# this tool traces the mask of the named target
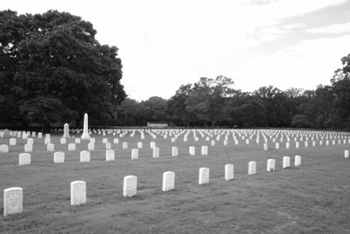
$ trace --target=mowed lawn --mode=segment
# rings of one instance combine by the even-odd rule
[[[122,137],[106,134],[115,152],[116,161],[105,161],[106,148],[102,141],[104,136],[96,134],[90,135],[96,139],[95,150],[91,152],[91,162],[80,163],[79,151],[87,150],[88,140],[78,144],[76,151],[68,151],[68,144],[60,144],[61,134],[51,135],[51,140],[55,145],[55,151],[66,152],[65,164],[53,164],[53,152],[48,152],[43,139],[34,138],[31,165],[18,166],[18,155],[24,152],[25,140],[17,138],[17,146],[10,146],[10,153],[0,153],[0,198],[1,202],[0,233],[175,233],[340,233],[350,233],[350,158],[344,158],[344,150],[350,150],[350,144],[338,144],[326,146],[324,140],[322,146],[311,147],[313,142],[309,139],[309,147],[304,148],[304,142],[300,142],[300,148],[296,149],[292,138],[290,150],[285,148],[285,137],[279,149],[274,149],[274,143],[269,139],[269,150],[264,152],[262,137],[258,145],[253,137],[249,144],[240,138],[237,146],[230,135],[227,146],[223,145],[224,136],[213,146],[198,134],[199,141],[194,140],[192,133],[188,135],[188,142],[183,142],[183,134],[172,144],[170,136],[166,140],[159,134],[155,140],[146,132],[145,139],[141,139],[140,134],[137,130],[132,138],[129,133]],[[23,187],[24,211],[20,214],[3,217],[3,190],[12,187]],[[83,179],[87,184],[87,204],[80,206],[70,206],[70,182]],[[123,197],[123,176],[134,175],[138,178],[137,195],[130,198]],[[162,174],[167,171],[175,172],[175,190],[168,192],[162,192]],[[205,185],[198,185],[198,175],[200,167],[208,167],[210,171],[210,183]],[[228,181],[224,180],[224,168],[225,164],[234,164],[234,180]],[[139,159],[131,161],[131,149],[137,148],[137,142],[144,142],[139,152]],[[276,159],[276,171],[266,173],[266,162],[270,158]],[[248,165],[250,161],[257,161],[257,174],[248,176]],[[156,142],[156,146],[160,148],[160,158],[152,158],[151,141]],[[291,156],[291,169],[282,169],[282,156]],[[201,156],[200,149],[204,144],[209,147],[208,156]],[[179,155],[175,157],[171,156],[171,146],[179,146]],[[302,156],[300,167],[294,167],[294,155]],[[196,146],[196,156],[191,156],[188,152],[190,146]],[[0,138],[0,144],[9,143],[9,137]],[[128,149],[122,149],[122,142],[128,142]],[[113,144],[113,138],[119,138],[119,144]],[[69,138],[66,143],[73,143],[75,138]]]

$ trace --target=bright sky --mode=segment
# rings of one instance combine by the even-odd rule
[[[152,96],[159,96],[167,99],[174,95],[180,85],[197,82],[200,77],[214,78],[220,74],[232,78],[235,83],[234,88],[244,91],[254,91],[260,87],[272,85],[283,90],[293,87],[307,89],[315,89],[318,84],[328,85],[335,70],[341,67],[341,58],[350,53],[350,0],[148,0],[101,0],[97,1],[83,0],[61,0],[57,1],[41,0],[0,0],[0,10],[10,9],[20,13],[43,13],[51,9],[68,12],[92,23],[97,31],[97,38],[101,44],[113,45],[119,47],[119,54],[123,64],[123,75],[122,82],[129,97],[138,101],[145,100]]]

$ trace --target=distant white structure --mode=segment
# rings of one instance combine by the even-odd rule
[[[147,127],[156,128],[167,128],[168,126],[168,124],[166,123],[152,123],[148,122],[147,125]]]
[[[81,139],[90,139],[90,136],[88,132],[88,115],[86,112],[84,115],[84,122],[83,129],[83,133],[81,137]]]

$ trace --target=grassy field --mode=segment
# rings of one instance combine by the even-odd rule
[[[17,138],[17,146],[10,146],[10,153],[0,153],[0,198],[1,202],[0,233],[175,233],[324,233],[339,234],[350,233],[350,159],[344,159],[344,149],[350,149],[350,144],[325,145],[313,147],[310,140],[307,149],[302,142],[300,148],[296,149],[292,140],[290,149],[285,149],[285,141],[278,150],[274,149],[270,138],[268,151],[263,151],[263,145],[251,140],[249,145],[239,138],[239,144],[235,145],[233,139],[229,136],[228,145],[224,146],[223,137],[213,146],[198,134],[199,142],[195,141],[191,133],[188,137],[188,142],[183,142],[183,134],[172,144],[169,138],[165,139],[159,135],[154,140],[147,132],[143,141],[137,131],[133,138],[128,133],[123,137],[106,135],[116,153],[116,161],[105,162],[105,147],[102,143],[103,136],[95,134],[91,136],[96,138],[95,150],[91,152],[91,163],[79,163],[79,152],[87,149],[87,140],[78,145],[76,151],[67,151],[67,144],[59,144],[62,134],[51,136],[51,140],[55,145],[55,151],[62,151],[66,153],[66,162],[62,164],[53,164],[53,152],[47,152],[43,139],[34,138],[34,148],[31,165],[18,166],[18,155],[23,152],[25,140]],[[3,217],[3,190],[10,187],[22,187],[24,196],[24,212],[19,214]],[[77,180],[87,181],[87,202],[84,206],[70,207],[70,183]],[[138,176],[138,194],[130,199],[122,196],[123,178],[126,174]],[[161,192],[162,175],[166,170],[175,172],[175,190],[168,192]],[[200,167],[208,167],[210,171],[210,183],[205,185],[198,185],[198,172]],[[234,164],[236,179],[229,181],[224,180],[224,168],[225,164]],[[137,147],[137,142],[143,142],[143,148],[139,150],[139,160],[131,160],[131,149]],[[152,158],[152,151],[149,147],[150,141],[155,141],[160,150],[160,158]],[[266,163],[269,158],[276,158],[276,171],[266,173]],[[257,161],[257,175],[247,175],[249,161]],[[291,156],[291,169],[282,169],[282,156]],[[209,156],[200,155],[201,145],[209,145]],[[171,146],[179,146],[179,157],[171,157]],[[294,167],[294,155],[302,156],[301,167]],[[196,146],[196,156],[190,156],[188,152],[189,146]],[[0,144],[8,143],[10,137],[0,138]],[[122,149],[122,142],[129,142],[129,149]],[[120,144],[113,144],[113,138],[119,138]],[[75,142],[72,137],[66,143]]]

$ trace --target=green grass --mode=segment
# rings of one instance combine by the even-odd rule
[[[234,233],[350,233],[350,159],[344,159],[344,149],[350,149],[349,144],[341,144],[311,147],[311,139],[308,148],[301,147],[295,150],[293,141],[290,149],[286,149],[282,143],[279,150],[271,149],[264,152],[262,143],[257,144],[252,140],[248,146],[241,139],[237,146],[229,136],[228,146],[223,145],[224,136],[213,146],[198,134],[199,142],[195,142],[191,133],[188,138],[188,142],[183,142],[183,135],[174,143],[159,136],[154,140],[147,133],[144,140],[140,140],[140,135],[137,131],[133,138],[128,134],[120,139],[120,144],[113,144],[113,135],[106,135],[116,153],[116,160],[112,162],[105,162],[105,149],[100,135],[93,135],[96,139],[95,151],[91,151],[91,163],[79,163],[79,152],[87,149],[87,141],[83,141],[75,151],[67,151],[68,145],[59,144],[60,135],[52,135],[52,141],[55,145],[55,151],[65,151],[67,161],[63,164],[53,164],[53,152],[47,152],[44,140],[35,138],[31,165],[18,166],[18,155],[23,152],[25,140],[17,139],[17,146],[10,146],[10,152],[0,154],[0,198],[1,202],[0,233]],[[24,196],[24,213],[3,217],[3,190],[10,187],[22,187]],[[76,207],[70,206],[70,182],[83,179],[87,184],[87,204]],[[123,178],[126,174],[138,176],[138,194],[130,199],[122,196]],[[162,174],[166,171],[175,171],[175,190],[168,192],[161,192]],[[210,183],[202,186],[198,185],[198,173],[200,167],[208,167],[210,171]],[[224,168],[225,164],[234,164],[235,172],[235,179],[231,181],[224,181]],[[137,160],[131,160],[131,149],[136,147],[139,141],[144,143]],[[149,144],[153,140],[160,149],[160,158],[153,159]],[[269,158],[276,158],[276,172],[266,172],[266,163]],[[257,174],[252,176],[247,175],[249,161],[257,161]],[[291,169],[282,169],[282,156],[291,156]],[[199,146],[209,145],[209,156],[201,156]],[[302,155],[301,167],[294,167],[294,155]],[[171,146],[179,146],[179,157],[171,157]],[[196,146],[196,156],[189,156],[188,151],[189,146]],[[122,149],[122,141],[128,142],[130,147],[126,150]],[[8,137],[0,140],[0,144],[8,142]],[[66,143],[74,142],[71,137]]]

